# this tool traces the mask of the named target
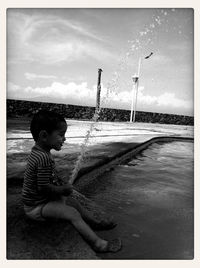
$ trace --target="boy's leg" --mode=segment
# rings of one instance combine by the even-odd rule
[[[81,205],[79,201],[72,197],[68,197],[66,198],[65,199],[65,204],[73,207],[78,210],[84,220],[90,223],[91,222],[95,222],[98,220],[96,219],[95,218],[93,213],[86,209]]]
[[[51,218],[64,219],[70,221],[71,223],[79,232],[93,247],[101,249],[105,248],[107,245],[107,241],[104,240],[98,237],[89,226],[85,223],[80,214],[75,208],[66,205],[62,202],[57,201],[54,201],[47,203],[43,208],[41,213],[44,218]]]
[[[107,218],[108,219],[103,219],[99,217],[100,218],[95,217],[93,213],[86,209],[81,205],[79,201],[74,198],[69,196],[70,197],[64,197],[63,200],[65,203],[65,204],[73,207],[77,209],[81,215],[84,220],[90,225],[95,228],[96,227],[97,229],[101,227],[104,228],[102,227],[109,229],[109,228],[113,228],[117,225],[116,224],[111,217]]]

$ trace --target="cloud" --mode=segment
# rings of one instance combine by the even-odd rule
[[[58,82],[53,82],[50,86],[46,87],[35,87],[37,88],[30,87],[22,88],[12,83],[8,83],[8,98],[33,99],[37,97],[38,102],[40,99],[51,102],[56,102],[61,103],[82,105],[95,106],[96,100],[96,84],[92,87],[88,86],[87,82],[83,82],[79,84],[72,82],[67,84],[63,84]],[[137,111],[138,110],[160,112],[170,113],[191,114],[193,113],[193,100],[186,100],[176,97],[174,93],[169,93],[167,92],[161,95],[157,96],[144,95],[144,88],[140,86],[138,93]],[[130,109],[131,105],[132,95],[132,91],[125,91],[118,93],[109,90],[102,85],[101,96],[101,103],[102,107],[118,108],[125,109]]]
[[[14,10],[8,10],[8,23],[9,21],[8,27],[12,26],[22,37],[23,42],[29,42],[37,36],[42,32],[42,35],[48,36],[49,33],[53,33],[55,37],[59,33],[66,33],[72,30],[73,32],[86,37],[89,37],[95,40],[105,42],[105,39],[100,36],[92,29],[92,25],[86,25],[83,21],[79,22],[72,19],[68,17],[64,19],[60,16],[44,13],[40,14],[39,12],[30,14],[29,12],[25,13]]]
[[[20,93],[21,89],[19,85],[15,85],[14,83],[10,82],[9,81],[7,85],[8,93],[10,92],[13,93],[17,92],[15,93]]]
[[[193,114],[193,109],[194,103],[193,105],[193,100],[186,100],[179,98],[175,95],[175,93],[166,92],[158,96],[154,96],[146,95],[144,94],[143,90],[139,90],[138,97],[138,106],[143,107],[147,107],[151,108],[152,111],[168,113]]]
[[[75,40],[68,41],[63,43],[53,42],[55,41],[51,42],[46,41],[37,45],[37,47],[33,47],[32,52],[32,60],[45,64],[53,64],[67,62],[79,61],[84,59],[88,59],[88,57],[90,57],[100,61],[105,57],[110,58],[113,56],[108,52],[99,48],[99,47],[92,43],[87,42],[85,43],[79,40],[73,39]]]
[[[192,107],[193,103],[193,102],[189,100],[185,100],[177,98],[174,93],[169,93],[167,92],[165,93],[160,96],[159,96],[157,101],[159,106],[165,106],[177,108],[182,107],[188,108]]]
[[[27,80],[31,80],[42,79],[56,79],[57,77],[53,75],[40,75],[33,73],[29,73],[27,72],[23,75],[25,76]]]
[[[105,40],[91,30],[91,26],[80,24],[80,22],[64,19],[58,16],[43,14],[32,14],[31,16],[20,12],[8,11],[8,63],[17,63],[22,61],[35,62],[43,64],[52,64],[66,62],[70,62],[86,58],[91,57],[97,60],[109,59],[113,58],[113,54],[106,49],[103,44]]]
[[[83,105],[94,105],[95,101],[96,94],[96,90],[93,86],[93,88],[89,88],[86,81],[79,84],[77,84],[73,82],[71,82],[67,84],[66,85],[58,82],[53,82],[50,86],[46,87],[38,87],[34,88],[29,86],[24,88],[22,88],[12,83],[8,83],[8,98],[26,99],[30,99],[39,98],[51,102],[68,103]]]

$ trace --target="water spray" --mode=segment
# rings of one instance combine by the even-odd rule
[[[90,127],[86,134],[85,138],[81,146],[81,152],[75,164],[75,166],[72,172],[71,178],[69,179],[69,183],[73,184],[76,179],[82,163],[84,158],[87,146],[91,135],[94,128],[95,123],[98,121],[100,112],[100,101],[101,83],[101,75],[102,69],[98,69],[98,73],[97,88],[96,108],[94,115],[92,119],[92,124],[91,122]]]

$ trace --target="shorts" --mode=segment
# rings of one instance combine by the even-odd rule
[[[47,204],[45,203],[41,204],[40,204],[36,206],[30,206],[24,205],[24,209],[25,213],[26,214],[28,218],[38,221],[46,221],[46,220],[42,215],[42,211],[43,207]]]

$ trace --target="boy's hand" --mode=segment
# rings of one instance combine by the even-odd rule
[[[66,196],[71,194],[73,191],[73,186],[70,184],[68,183],[62,186],[63,190],[62,188],[62,194]]]

